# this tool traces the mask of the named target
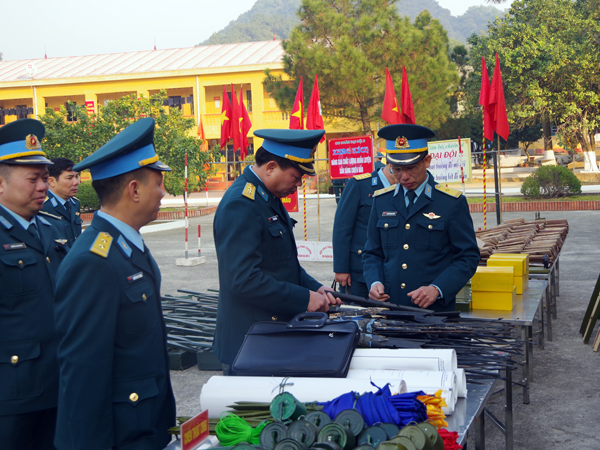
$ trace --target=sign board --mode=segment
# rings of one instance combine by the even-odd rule
[[[285,208],[288,213],[293,212],[297,212],[299,211],[298,206],[299,202],[298,201],[298,191],[295,192],[285,197],[281,198],[281,200]]]
[[[308,261],[333,262],[333,248],[331,242],[296,241],[299,262],[300,261]]]
[[[333,247],[331,242],[316,242],[316,261],[326,261],[333,262]]]
[[[85,104],[88,117],[91,114],[95,113],[95,102],[93,101],[86,101]]]
[[[189,420],[181,425],[181,434],[182,450],[191,450],[195,448],[205,440],[209,435],[209,425],[208,410],[204,410],[199,414]]]
[[[373,147],[372,136],[358,136],[333,139],[328,140],[331,179],[340,179],[354,177],[352,176],[373,172]]]
[[[459,150],[458,140],[437,141],[428,143],[428,150],[432,158],[429,170],[433,175],[436,182],[443,184],[452,183],[461,183],[461,178],[464,174],[464,182],[473,182],[472,178],[471,163],[471,139],[461,139],[461,147]],[[463,169],[463,174],[461,174],[461,166]]]

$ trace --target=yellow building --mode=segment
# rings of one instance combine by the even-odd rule
[[[289,111],[280,111],[275,102],[265,90],[262,83],[265,69],[270,69],[274,75],[283,74],[282,56],[284,52],[280,41],[257,42],[138,52],[14,61],[0,61],[0,126],[23,117],[35,118],[43,114],[46,107],[57,109],[69,102],[85,106],[88,111],[95,112],[109,101],[131,94],[147,96],[166,90],[168,97],[168,106],[181,108],[184,114],[195,119],[198,125],[201,119],[209,146],[217,144],[220,137],[220,114],[224,85],[230,95],[232,82],[238,96],[241,86],[244,91],[244,101],[253,125],[249,135],[249,144],[257,149],[261,142],[260,138],[252,138],[252,130],[263,128],[287,128],[289,124]],[[349,129],[331,129],[326,126],[328,139],[355,133]],[[327,159],[326,148],[323,143],[319,149],[319,159]],[[320,168],[326,169],[325,163],[321,163]]]

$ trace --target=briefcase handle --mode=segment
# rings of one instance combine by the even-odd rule
[[[287,327],[290,328],[319,328],[323,327],[326,323],[328,319],[328,314],[321,312],[306,312],[298,314],[292,319],[288,322]]]

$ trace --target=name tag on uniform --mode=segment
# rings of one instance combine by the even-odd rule
[[[279,221],[279,216],[277,215],[273,216],[268,218],[269,223],[274,223],[278,221]]]
[[[140,272],[133,275],[127,277],[129,284],[132,284],[144,278],[143,272]]]
[[[385,211],[382,213],[382,217],[393,217],[397,216],[398,212],[396,211]]]
[[[18,243],[4,244],[4,249],[7,250],[11,250],[22,249],[26,248],[26,244],[21,242],[22,243]]]

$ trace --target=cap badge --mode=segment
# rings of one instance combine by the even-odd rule
[[[423,213],[424,216],[432,220],[440,218],[441,216],[434,214],[436,213],[431,212],[429,213]]]
[[[42,148],[41,147],[38,139],[36,135],[30,134],[28,135],[27,135],[25,139],[25,143],[26,149],[30,150],[34,150]]]
[[[406,149],[410,148],[407,138],[399,136],[399,137],[396,138],[395,143],[395,148],[398,149]]]

